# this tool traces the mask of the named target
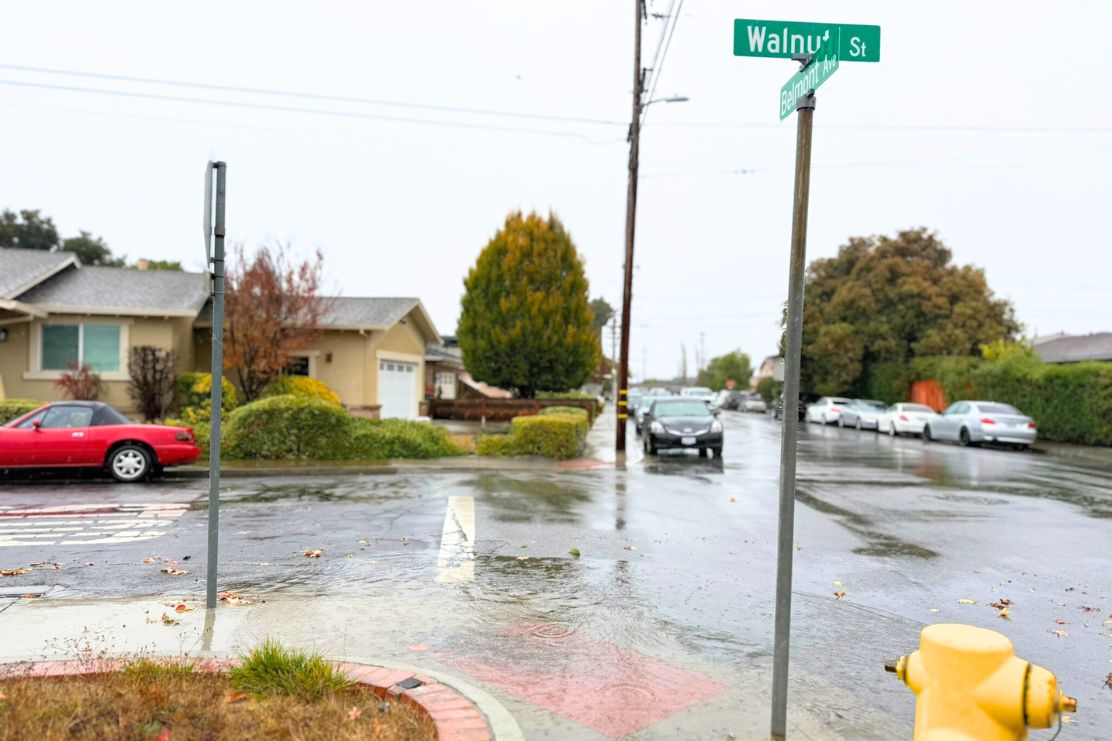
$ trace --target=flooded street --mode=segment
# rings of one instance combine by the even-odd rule
[[[233,629],[230,649],[268,635],[311,634],[317,647],[333,656],[387,657],[449,672],[487,689],[514,713],[528,738],[751,738],[767,729],[772,644],[779,426],[765,416],[726,413],[727,438],[723,462],[678,455],[629,462],[625,470],[449,471],[334,478],[229,479],[221,512],[221,588],[235,590],[256,604]],[[1018,655],[1055,671],[1065,691],[1079,699],[1080,713],[1061,738],[1099,740],[1112,725],[1105,679],[1112,668],[1112,579],[1107,565],[1112,531],[1112,470],[1048,455],[952,446],[808,425],[801,432],[796,539],[790,721],[798,738],[909,738],[915,698],[882,664],[916,648],[919,629],[932,622],[961,622],[999,630],[1013,639]],[[42,603],[83,605],[126,598],[204,593],[206,481],[170,481],[136,487],[86,481],[63,486],[1,484],[0,568],[59,563],[61,568],[33,568],[19,583],[50,587]],[[26,611],[7,610],[0,626],[35,633]],[[1011,600],[1006,619],[990,603]],[[168,559],[187,574],[163,574]]]

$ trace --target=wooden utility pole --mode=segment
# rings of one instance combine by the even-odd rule
[[[643,0],[634,0],[635,17],[633,97],[631,125],[629,131],[629,153],[624,274],[624,285],[622,307],[618,387],[615,407],[617,416],[616,452],[623,455],[626,450],[626,435],[628,412],[629,345],[630,335],[635,223],[638,176],[638,164],[640,123],[642,111],[642,94],[644,82],[644,72],[641,65],[641,32],[644,9]]]

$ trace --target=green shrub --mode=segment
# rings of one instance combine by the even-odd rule
[[[781,383],[770,377],[765,377],[757,385],[756,391],[761,397],[767,405],[771,406],[781,393]]]
[[[5,400],[0,400],[0,425],[4,424],[21,416],[42,406],[45,402],[29,399],[9,399]]]
[[[352,444],[353,420],[349,413],[340,407],[319,399],[289,395],[261,399],[242,406],[228,415],[223,450],[229,458],[260,459],[305,458],[328,460],[349,457]]]
[[[517,455],[512,435],[502,434],[500,435],[483,435],[479,437],[476,450],[477,455],[482,456],[510,456]]]
[[[302,376],[283,376],[266,385],[261,394],[261,398],[283,395],[289,395],[304,396],[321,399],[337,405],[341,403],[339,396],[326,384],[318,379]]]
[[[380,460],[399,458],[413,458],[424,459],[460,455],[464,452],[452,442],[450,434],[443,428],[430,423],[391,419],[378,421],[374,420],[354,419],[353,430],[346,457],[351,459]]]
[[[560,417],[568,419],[575,423],[577,433],[582,441],[586,441],[585,440],[590,428],[590,418],[584,409],[568,407],[553,407],[541,411],[541,416]]]
[[[353,685],[339,669],[319,655],[287,649],[272,639],[265,639],[259,646],[241,657],[241,664],[229,671],[228,678],[232,685],[244,692],[263,697],[279,695],[291,696],[300,700],[314,702],[348,689]]]
[[[535,416],[514,417],[511,425],[513,445],[516,454],[525,455],[537,455],[557,459],[571,459],[579,454],[584,437],[580,434],[580,419],[565,415]]]
[[[604,404],[599,401],[598,397],[591,394],[575,391],[567,391],[563,392],[538,392],[535,397],[540,400],[584,400],[594,402],[589,413],[592,419],[600,414],[604,408]]]
[[[195,410],[194,414],[206,419],[210,419],[212,380],[211,373],[195,373],[191,372],[178,375],[175,381],[175,397],[181,409],[190,408]],[[235,388],[226,375],[221,378],[222,394],[221,406],[225,413],[235,409],[238,405],[238,395]]]

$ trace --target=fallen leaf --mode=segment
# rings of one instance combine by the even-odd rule
[[[966,598],[962,598],[958,600],[959,604],[976,604],[976,601],[971,599]]]
[[[403,537],[399,539],[402,545],[407,545],[409,544],[409,540],[407,537]]]
[[[30,564],[30,568],[45,568],[49,566],[54,570],[58,570],[62,567],[62,563],[40,562]]]
[[[626,545],[628,546],[624,546],[624,550],[631,551],[635,551],[639,549],[635,546],[631,545]]]
[[[989,605],[993,607],[999,609],[1003,609],[1012,605],[1013,601],[1009,599],[1001,599]]]
[[[1058,630],[1051,632],[1058,637],[1069,637],[1069,632],[1063,629],[1062,630]]]
[[[306,549],[303,555],[308,558],[320,558],[323,554],[323,549]]]
[[[736,498],[731,496],[730,503],[736,503]]]
[[[844,586],[844,582],[840,580],[834,580],[833,583],[834,586],[838,586],[839,587]]]
[[[170,741],[171,737],[170,729],[164,726],[162,730],[156,738],[156,741]]]
[[[368,546],[372,546],[374,545],[373,541],[366,539],[362,539],[357,542],[361,545]]]
[[[1008,608],[1000,608],[998,612],[998,617],[1000,618],[1009,619],[1010,615]]]
[[[151,564],[157,562],[158,559],[151,557],[148,556],[143,559],[142,563],[147,564]]]
[[[529,560],[528,556],[523,555],[521,556],[516,557],[516,560],[523,561]]]
[[[528,547],[528,546],[524,544],[519,547],[522,549],[527,549]]]
[[[573,547],[567,552],[571,555],[577,558],[581,556],[580,550],[577,548]]]
[[[222,700],[223,704],[231,704],[247,700],[248,698],[248,694],[243,692],[228,690],[225,694]]]
[[[169,616],[165,611],[161,617],[162,623],[169,626],[180,624],[178,620]]]
[[[28,571],[24,568],[15,568],[13,569],[0,569],[0,577],[15,576],[25,575]]]
[[[182,557],[183,562],[185,560],[189,560],[191,559],[191,555],[186,555]]]
[[[85,562],[84,566],[88,567],[93,566],[94,566],[94,562],[90,562]]]
[[[1067,620],[1063,619],[1058,619],[1054,622],[1056,622],[1056,624],[1061,625],[1069,624]]]
[[[194,608],[189,607],[183,603],[178,603],[174,608],[177,613],[182,613],[190,611],[193,611]]]
[[[1100,611],[1100,608],[1096,608],[1084,605],[1079,608],[1084,612],[1089,613],[1096,612]]]
[[[362,712],[360,708],[356,707],[352,707],[349,711],[347,715],[350,720],[357,720],[361,716]]]
[[[24,595],[23,594],[23,598],[29,600],[38,599],[39,595],[29,593]]]
[[[233,591],[227,591],[219,593],[219,600],[230,605],[248,604],[248,601],[244,599],[237,593]]]
[[[1110,672],[1106,678],[1103,686],[1108,689],[1112,689],[1112,672]],[[1,696],[0,699],[4,699]]]
[[[190,573],[190,571],[178,569],[173,566],[168,566],[161,569],[160,568],[160,572],[165,573],[172,576],[184,575]]]
[[[844,590],[834,591],[834,596],[838,599],[840,599],[846,596],[847,592]]]

